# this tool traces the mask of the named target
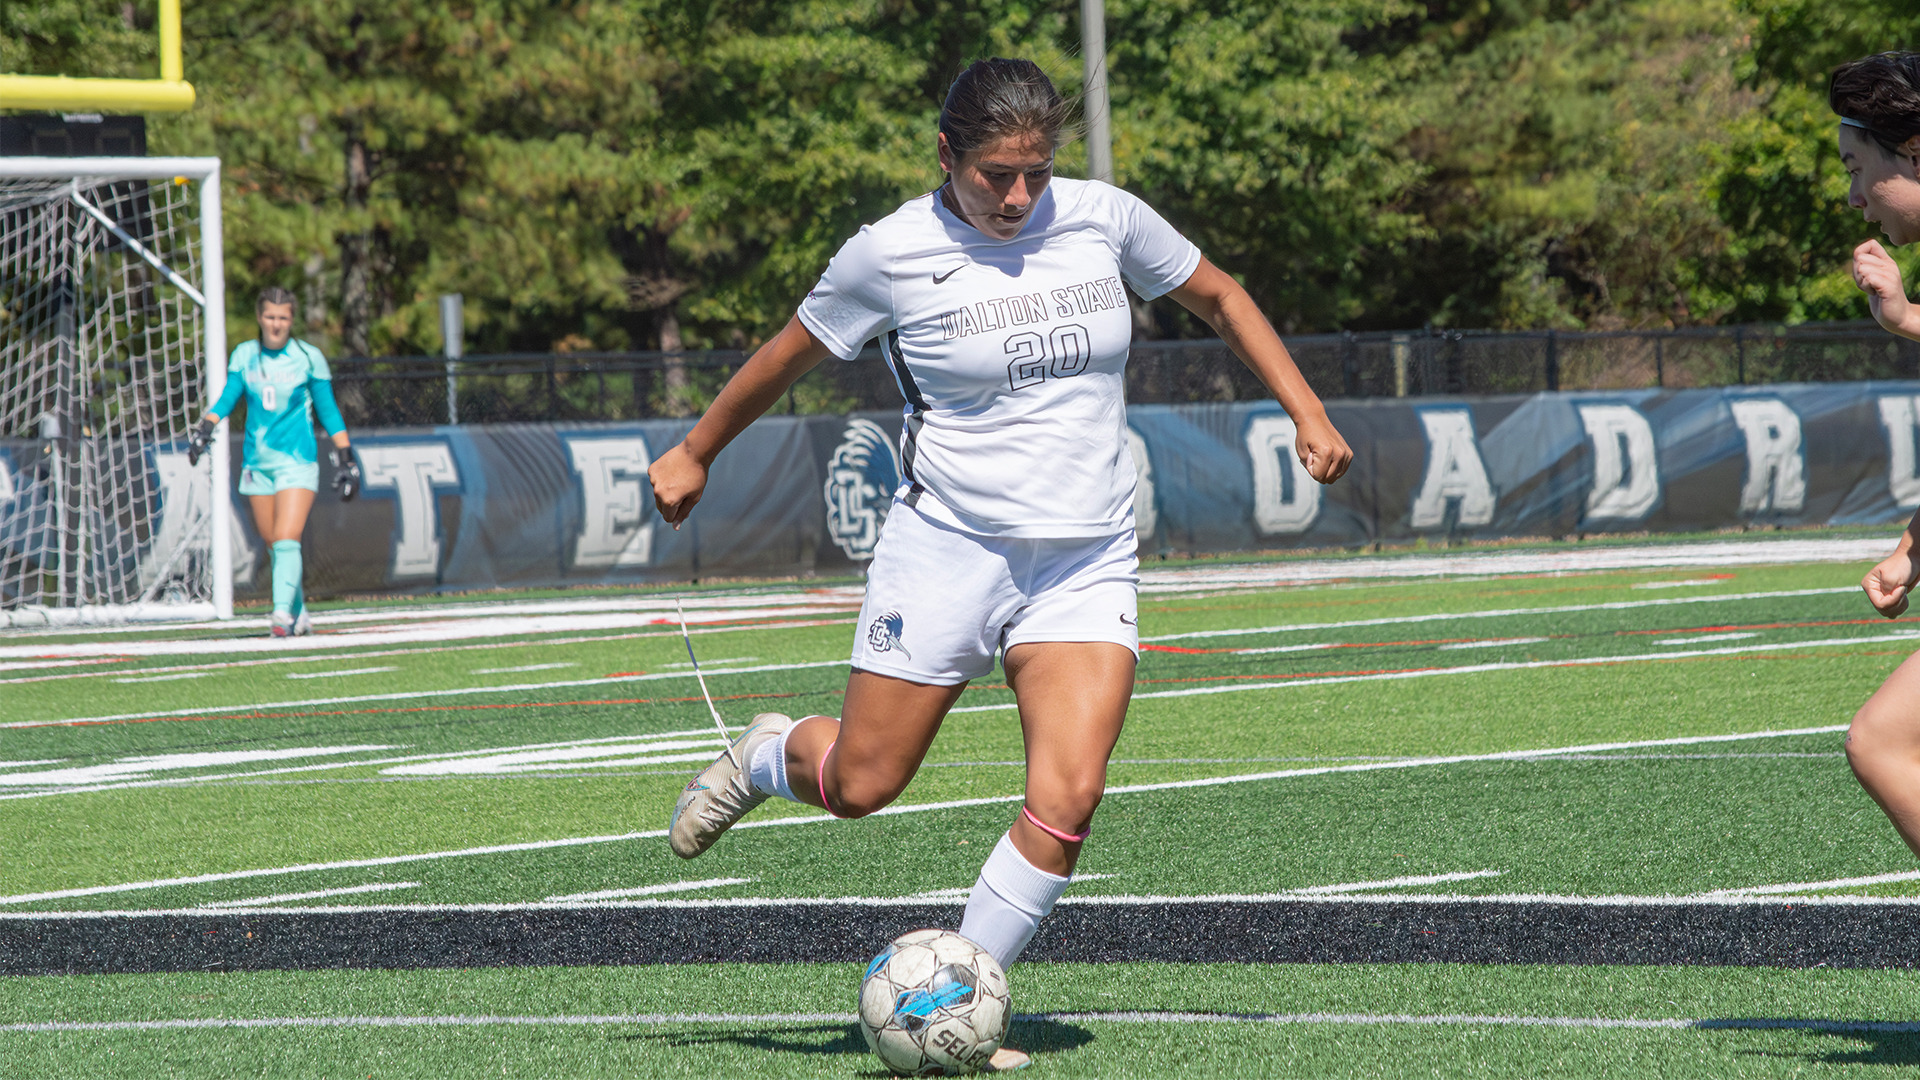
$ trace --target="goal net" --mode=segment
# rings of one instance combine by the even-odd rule
[[[217,159],[113,158],[0,158],[0,628],[231,615],[232,529],[224,438],[193,468],[187,464],[187,436],[225,379],[225,338]]]

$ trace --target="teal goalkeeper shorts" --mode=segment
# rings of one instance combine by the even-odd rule
[[[247,466],[243,468],[239,482],[239,493],[246,496],[271,495],[283,489],[299,488],[317,492],[319,475],[318,463],[285,463],[272,466]]]

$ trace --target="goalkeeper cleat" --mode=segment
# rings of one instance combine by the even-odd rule
[[[272,614],[270,620],[270,633],[272,637],[281,638],[292,636],[295,631],[296,624],[294,618],[290,613],[276,610]]]
[[[308,613],[303,610],[295,617],[292,627],[292,636],[308,636],[312,634],[312,621]]]
[[[724,753],[683,789],[668,825],[669,841],[674,853],[689,860],[703,853],[729,828],[770,796],[753,788],[748,775],[754,754],[768,739],[777,739],[793,725],[793,719],[778,713],[764,713],[757,716],[731,745],[731,754]]]

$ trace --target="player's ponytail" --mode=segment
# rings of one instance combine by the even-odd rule
[[[970,154],[1009,136],[1041,135],[1054,147],[1071,136],[1072,103],[1062,98],[1047,75],[1030,60],[994,58],[973,62],[951,85],[940,114],[939,130],[956,156]]]
[[[1891,156],[1904,155],[1903,145],[1920,132],[1920,52],[1884,52],[1842,65],[1832,75],[1829,92],[1830,108],[1846,122],[1860,129]]]

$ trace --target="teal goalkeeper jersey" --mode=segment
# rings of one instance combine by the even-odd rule
[[[265,351],[256,339],[241,343],[230,355],[227,386],[213,412],[220,417],[228,416],[244,392],[248,403],[245,427],[244,463],[247,468],[269,469],[284,465],[310,465],[317,462],[317,445],[314,433],[316,402],[330,435],[344,428],[333,396],[329,364],[317,348],[294,338],[281,351]]]

